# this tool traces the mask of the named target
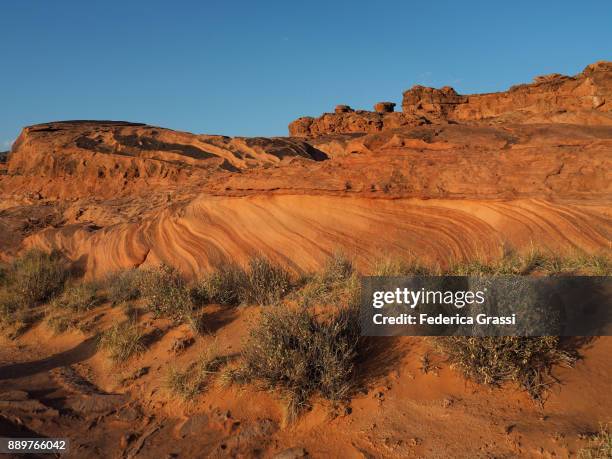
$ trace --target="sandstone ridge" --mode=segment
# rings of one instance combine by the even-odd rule
[[[499,123],[505,122],[522,123],[535,123],[550,122],[559,123],[612,125],[612,62],[601,61],[589,65],[579,74],[571,77],[558,74],[553,74],[535,77],[533,83],[517,85],[504,92],[484,94],[461,95],[448,85],[439,89],[417,85],[403,93],[402,112],[393,112],[393,104],[388,102],[375,105],[375,111],[354,110],[326,113],[317,118],[302,117],[289,124],[289,135],[297,137],[315,137],[328,134],[371,133],[403,127],[435,123],[465,123],[476,122]]]

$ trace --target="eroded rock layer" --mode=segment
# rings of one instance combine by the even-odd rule
[[[493,123],[536,123],[549,122],[612,125],[612,62],[601,61],[587,66],[582,73],[572,77],[556,74],[535,77],[533,84],[515,85],[505,92],[485,94],[461,95],[448,86],[439,89],[417,85],[403,93],[402,113],[393,112],[392,102],[383,110],[379,103],[374,112],[360,110],[348,112],[326,113],[317,118],[302,117],[289,124],[289,135],[301,137],[315,137],[328,134],[373,133],[405,126],[415,126],[434,123],[486,121]]]
[[[610,65],[599,62],[575,77],[550,76],[512,89],[506,93],[463,96],[451,89],[414,88],[406,93],[404,112],[392,112],[392,103],[378,103],[377,112],[355,111],[347,106],[338,106],[335,113],[296,122],[293,132],[304,138],[235,138],[179,132],[135,123],[78,121],[49,123],[25,128],[9,153],[0,160],[0,260],[7,260],[28,246],[61,250],[93,277],[122,268],[170,263],[191,277],[229,260],[243,262],[255,254],[264,254],[297,271],[316,269],[335,250],[347,251],[363,268],[383,256],[417,255],[434,262],[498,255],[501,250],[523,250],[535,246],[560,251],[610,251],[612,237],[612,126],[610,119]]]

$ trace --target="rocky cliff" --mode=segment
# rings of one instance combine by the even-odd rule
[[[382,111],[382,105],[377,104],[374,111],[358,111],[326,113],[317,118],[302,117],[289,124],[289,135],[299,137],[314,137],[329,134],[366,133],[379,132],[406,126],[415,126],[433,123],[468,122],[507,123],[540,123],[544,122],[612,125],[612,62],[601,61],[587,66],[580,74],[571,77],[555,74],[536,77],[533,83],[514,86],[505,92],[485,94],[460,95],[452,88],[447,86],[440,89],[421,86],[415,86],[403,93],[402,113],[392,112],[392,106],[388,105]]]

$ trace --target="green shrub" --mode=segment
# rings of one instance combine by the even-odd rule
[[[141,296],[140,286],[142,274],[141,272],[135,269],[129,269],[127,270],[119,271],[112,274],[106,279],[106,291],[109,301],[114,305],[135,300]]]
[[[437,337],[432,339],[437,349],[446,355],[450,364],[462,372],[464,376],[479,383],[497,386],[510,381],[516,383],[526,390],[534,400],[542,401],[547,388],[551,383],[550,373],[552,366],[558,364],[570,366],[575,362],[575,356],[563,349],[559,337],[480,337],[463,336],[459,337]]]
[[[42,251],[34,249],[27,252],[21,257],[16,259],[11,266],[9,276],[9,280],[11,287],[26,305],[31,306],[48,300],[60,293],[68,276],[68,270],[65,261],[58,252],[46,253]]]
[[[100,304],[102,300],[98,295],[98,290],[96,285],[92,283],[79,283],[77,284],[69,285],[62,293],[62,294],[54,299],[51,304],[55,308],[68,310],[74,312],[83,312],[91,309]]]
[[[250,331],[248,339],[243,347],[241,366],[233,371],[232,379],[237,382],[257,381],[267,389],[279,390],[288,402],[290,418],[296,415],[309,404],[310,398],[314,395],[319,395],[328,400],[337,401],[344,399],[349,395],[353,386],[358,347],[360,339],[358,317],[355,311],[343,309],[326,318],[317,317],[311,310],[305,308],[291,309],[279,305],[264,311],[259,322]]]
[[[113,362],[118,363],[127,361],[130,357],[141,353],[145,351],[144,338],[144,334],[142,330],[137,324],[127,321],[128,322],[117,323],[103,333],[100,338],[99,344],[99,348],[106,352],[108,356]]]

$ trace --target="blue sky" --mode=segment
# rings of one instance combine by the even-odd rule
[[[576,74],[593,61],[612,58],[612,1],[481,1],[442,2],[428,1],[217,1],[74,1],[6,0],[0,3],[0,151],[28,124],[64,119],[114,119],[143,122],[191,132],[233,135],[287,135],[287,124],[296,117],[330,111],[338,102],[369,110],[376,101],[389,100],[401,103],[401,92],[417,83],[432,86],[452,85],[461,93],[500,91],[516,83],[530,81],[536,75],[554,72]]]

